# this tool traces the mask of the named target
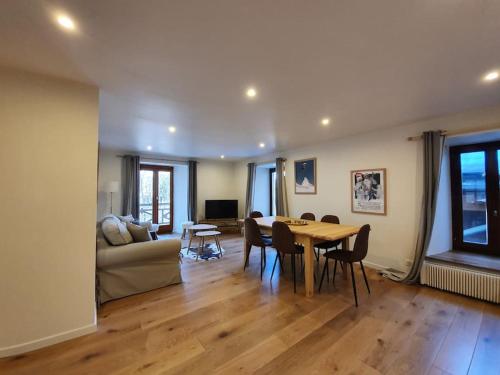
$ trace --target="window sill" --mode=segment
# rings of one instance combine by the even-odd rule
[[[452,250],[440,253],[431,255],[426,257],[426,259],[435,260],[440,261],[446,263],[466,266],[487,271],[493,271],[496,273],[500,273],[500,257],[496,256],[487,255],[481,254],[476,254],[469,252],[457,250]]]

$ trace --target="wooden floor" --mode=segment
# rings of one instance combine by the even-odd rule
[[[354,307],[350,282],[341,278],[310,299],[303,297],[303,282],[295,296],[289,272],[270,283],[269,279],[274,253],[269,249],[267,267],[263,283],[259,278],[259,250],[253,250],[249,270],[242,272],[242,238],[233,236],[224,238],[223,245],[227,252],[222,260],[196,262],[186,259],[182,267],[184,283],[105,304],[99,314],[99,327],[97,333],[12,358],[0,360],[0,374],[224,374],[247,373],[270,374],[482,374],[500,374],[500,306],[423,287],[401,285],[379,277],[374,271],[368,272],[373,293],[368,296],[358,269],[359,308]]]

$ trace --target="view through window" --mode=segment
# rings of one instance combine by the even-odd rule
[[[452,193],[453,231],[453,245],[455,249],[475,251],[492,255],[500,255],[500,223],[498,215],[500,200],[500,142],[450,147]]]

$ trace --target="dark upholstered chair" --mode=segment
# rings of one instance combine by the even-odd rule
[[[294,285],[294,294],[296,291],[296,276],[295,255],[298,254],[302,255],[304,252],[304,248],[300,245],[295,244],[294,240],[294,236],[289,227],[285,223],[277,221],[273,223],[272,227],[273,247],[276,249],[277,253],[272,272],[271,277],[271,281],[274,274],[276,263],[279,260],[281,266],[282,261],[280,255],[282,253],[284,257],[287,253],[291,255],[291,260]]]
[[[259,211],[252,211],[249,216],[249,217],[254,219],[257,218],[262,218],[263,216],[263,214]],[[272,240],[272,236],[270,235],[261,233],[262,237],[266,239]]]
[[[370,289],[362,261],[366,257],[368,249],[368,244],[370,228],[370,225],[367,224],[362,226],[357,236],[354,244],[353,251],[345,250],[346,249],[330,251],[324,254],[325,258],[325,265],[323,269],[322,275],[318,290],[320,292],[324,276],[328,266],[328,260],[331,259],[335,260],[333,278],[333,284],[335,279],[337,264],[339,262],[349,263],[351,271],[351,276],[356,307],[358,306],[357,293],[354,273],[353,264],[354,263],[359,261],[368,292],[370,294]]]
[[[251,218],[246,218],[244,222],[245,233],[246,247],[245,252],[246,250],[244,269],[245,270],[247,266],[249,261],[249,257],[252,246],[256,246],[261,248],[261,281],[265,265],[265,257],[266,259],[265,249],[267,246],[271,246],[271,241],[261,236],[260,230],[255,219]]]
[[[321,250],[321,249],[325,250],[325,253],[329,249],[335,248],[337,250],[342,241],[341,240],[338,240],[334,241],[325,241],[314,245],[316,251],[315,252],[316,258],[319,263],[319,258]],[[333,215],[326,215],[322,217],[321,222],[329,223],[334,224],[340,224],[339,218],[337,216]],[[329,278],[328,276],[327,274],[327,278]]]
[[[303,220],[308,220],[315,221],[315,215],[313,213],[307,212],[305,213],[303,213],[300,218]]]

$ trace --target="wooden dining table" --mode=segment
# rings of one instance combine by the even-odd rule
[[[304,246],[305,287],[305,295],[311,298],[314,294],[314,244],[325,241],[329,241],[342,240],[342,249],[349,249],[349,238],[359,232],[360,227],[349,225],[335,224],[306,220],[307,225],[288,225],[294,235],[295,242]],[[255,219],[260,228],[268,232],[272,229],[273,222],[278,221],[297,220],[293,218],[281,216],[270,216]],[[245,240],[245,250],[244,252],[246,260],[246,253],[250,248]]]

